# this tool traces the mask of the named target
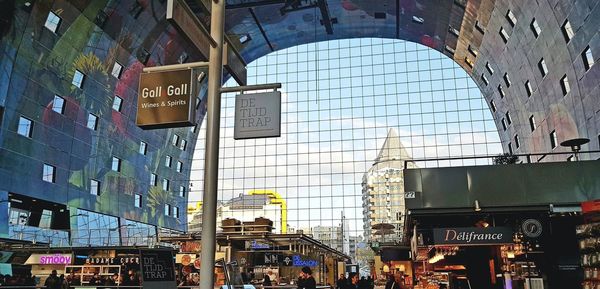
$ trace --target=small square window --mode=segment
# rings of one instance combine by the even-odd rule
[[[506,96],[506,95],[501,84],[499,84],[497,88],[498,91],[502,99],[503,98]]]
[[[175,134],[174,134],[172,138],[172,145],[177,146],[179,141],[179,135]]]
[[[489,80],[487,78],[483,73],[481,76],[481,78],[483,82],[486,86],[489,85]]]
[[[152,186],[156,186],[157,184],[157,175],[152,173],[151,172],[150,181],[150,185]]]
[[[111,169],[116,172],[120,172],[121,170],[121,159],[120,159],[116,157],[112,157],[112,160]]]
[[[485,66],[488,71],[491,74],[489,75],[493,75],[494,73],[494,69],[492,68],[490,63],[488,62],[487,61]]]
[[[167,167],[171,167],[172,163],[172,157],[167,155],[165,159],[165,166]]]
[[[468,50],[473,56],[477,57],[478,56],[478,52],[475,48],[470,45],[468,46]]]
[[[181,197],[185,197],[186,190],[184,186],[180,186],[179,189],[179,196]]]
[[[503,117],[501,120],[501,122],[502,126],[504,131],[508,130],[507,129],[507,126],[506,121]]]
[[[543,58],[539,61],[538,66],[538,67],[543,78],[544,77],[548,74],[548,69],[546,65],[545,61]]]
[[[584,64],[586,71],[590,69],[594,63],[594,59],[592,53],[592,49],[591,51],[590,46],[587,46],[585,50],[582,52],[582,56]]]
[[[179,146],[181,150],[185,151],[185,150],[187,146],[187,141],[183,139],[182,139],[180,143],[180,146]]]
[[[529,80],[528,79],[525,83],[526,92],[529,98],[530,96],[531,98],[533,91],[531,85]]]
[[[531,21],[530,27],[535,37],[538,38],[541,32],[541,29],[538,23],[535,18]]]
[[[557,147],[558,143],[557,134],[555,130],[553,130],[550,134],[550,136],[551,148],[554,149]]]
[[[490,107],[493,112],[496,112],[497,110],[494,100],[491,100],[490,103]]]
[[[482,22],[480,22],[477,20],[476,19],[475,26],[475,27],[480,33],[485,34],[485,31],[481,23]]]
[[[164,211],[165,216],[170,216],[171,212],[171,205],[169,204],[165,204]]]
[[[60,114],[63,114],[64,112],[65,103],[65,99],[57,95],[55,95],[54,98],[52,105],[52,110]]]
[[[43,171],[42,180],[47,182],[54,183],[55,181],[55,167],[51,165],[45,164],[43,166]]]
[[[474,64],[474,62],[467,57],[465,57],[465,61],[470,68],[473,68]]]
[[[90,181],[90,194],[97,196],[101,195],[100,194],[100,182],[96,180],[92,179]]]
[[[561,28],[562,32],[566,42],[568,42],[572,39],[574,35],[574,31],[569,21],[566,19]]]
[[[33,124],[32,120],[29,119],[21,116],[19,119],[19,125],[18,123],[17,133],[20,135],[28,137],[32,137],[32,132]]]
[[[121,97],[115,95],[113,100],[112,109],[116,111],[120,112],[122,107],[122,98],[119,98]]]
[[[532,132],[536,129],[536,124],[534,115],[531,115],[529,119],[530,128]]]
[[[176,165],[176,171],[178,172],[182,172],[183,163],[180,161],[178,161]]]
[[[168,191],[170,187],[170,181],[168,179],[164,179],[163,178],[162,187],[164,191]]]
[[[451,26],[449,26],[448,31],[452,34],[458,37],[460,32],[455,28]]]
[[[516,25],[517,21],[517,19],[512,11],[509,9],[507,12],[506,17],[510,24],[514,27]]]
[[[509,77],[508,73],[505,73],[503,77],[504,80],[507,87],[510,87],[512,83]]]
[[[147,143],[146,143],[142,141],[140,143],[139,149],[139,153],[143,155],[146,155],[147,151]]]
[[[515,134],[514,139],[516,149],[519,149],[520,147],[520,142],[519,137],[520,136],[516,135]]]
[[[111,72],[111,75],[115,77],[116,78],[120,78],[123,67],[120,63],[116,62],[115,63]]]
[[[140,208],[142,207],[142,195],[138,194],[135,194],[134,205],[135,207]]]
[[[93,130],[97,130],[97,126],[98,118],[97,116],[91,113],[89,113],[87,122],[87,126],[88,128]]]
[[[61,18],[57,15],[54,12],[50,11],[47,18],[44,26],[54,33],[57,31],[61,21]]]
[[[78,70],[75,70],[74,76],[72,82],[73,85],[81,89],[85,78],[85,74],[84,74]]]
[[[570,91],[570,87],[567,75],[565,75],[561,78],[560,82],[563,95],[563,96],[567,95]]]
[[[512,124],[512,119],[510,114],[511,113],[507,111],[505,115],[508,123],[509,125]]]
[[[502,38],[504,43],[508,43],[507,42],[509,38],[509,36],[505,29],[502,27],[501,26],[499,33],[501,37]]]

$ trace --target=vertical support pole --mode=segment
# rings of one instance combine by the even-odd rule
[[[210,47],[209,62],[207,116],[206,144],[205,157],[202,228],[201,253],[200,286],[201,289],[213,289],[214,279],[215,256],[216,242],[216,212],[218,180],[219,144],[220,130],[220,118],[221,100],[222,74],[225,4],[225,0],[213,0],[211,12],[211,37],[216,41],[217,45]]]

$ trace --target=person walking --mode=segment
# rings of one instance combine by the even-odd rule
[[[45,281],[44,286],[48,289],[61,289],[62,284],[60,279],[57,275],[57,271],[56,270],[52,270],[51,274],[49,276]]]

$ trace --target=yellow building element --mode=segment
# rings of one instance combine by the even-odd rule
[[[271,204],[279,204],[281,208],[281,233],[287,233],[287,205],[285,199],[282,198],[279,193],[276,192],[271,190],[252,190],[247,193],[250,195],[265,195],[269,197]]]
[[[202,201],[197,201],[199,202],[193,202],[188,204],[187,209],[187,214],[189,215],[194,214],[198,212],[202,211]]]

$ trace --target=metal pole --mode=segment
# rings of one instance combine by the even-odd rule
[[[215,256],[216,242],[216,212],[218,180],[218,171],[219,151],[221,95],[220,90],[222,86],[222,72],[225,8],[225,0],[213,0],[211,12],[211,36],[217,43],[216,47],[211,46],[209,54],[208,95],[206,142],[205,158],[203,204],[201,251],[200,289],[213,289],[214,279]]]

